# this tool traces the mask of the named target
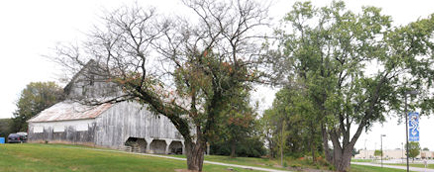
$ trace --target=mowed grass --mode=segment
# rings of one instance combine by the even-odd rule
[[[88,171],[103,172],[112,171],[133,172],[137,171],[164,172],[173,172],[177,169],[186,169],[186,163],[185,161],[162,158],[118,152],[96,150],[79,147],[73,147],[61,145],[39,144],[2,144],[0,147],[0,171],[18,171],[22,172],[33,171],[61,171]],[[214,172],[225,171],[229,171],[228,167],[216,165],[204,164],[204,171],[210,171]],[[229,167],[237,171],[250,171],[252,170],[237,168]]]
[[[83,171],[108,172],[112,171],[133,172],[137,171],[144,172],[150,171],[151,172],[173,172],[177,169],[186,169],[186,162],[184,161],[128,153],[103,149],[87,149],[87,147],[66,145],[38,144],[2,144],[0,147],[0,171],[21,171],[25,172],[30,171],[50,171],[54,172],[61,171]],[[279,160],[262,158],[246,158],[244,157],[232,158],[225,156],[206,156],[206,160],[234,164],[254,166],[278,169],[283,169],[275,166],[281,162]],[[406,170],[397,170],[393,169],[358,165],[351,165],[351,172],[381,172],[385,171],[396,172],[401,172]],[[208,164],[204,164],[204,171],[209,172],[229,172],[229,168],[239,172],[252,171],[248,169],[229,167]],[[289,168],[293,164],[297,164],[304,168],[312,168],[305,165],[306,160],[291,160],[287,160]]]
[[[373,162],[373,160],[369,159],[351,159],[351,162]]]
[[[235,164],[260,167],[267,168],[283,170],[283,168],[279,168],[280,164],[280,159],[257,158],[245,157],[237,157],[233,158],[226,156],[211,155],[209,156],[205,156],[205,160],[210,161],[226,163],[231,164]],[[286,157],[285,160],[287,163],[288,167],[295,167],[293,166],[300,167],[298,170],[304,169],[306,170],[307,168],[311,169],[329,171],[333,171],[328,167],[322,166],[312,165],[311,160],[303,160],[290,158]],[[407,170],[394,169],[368,166],[358,165],[352,164],[350,171],[353,172],[404,172]],[[183,155],[169,155],[176,157],[186,157]],[[297,171],[297,169],[298,168],[293,168],[292,171]],[[360,161],[363,162],[368,162],[366,161]]]
[[[352,163],[350,172],[405,172],[406,170],[397,169],[376,167],[371,166],[357,165],[353,164]]]
[[[409,166],[412,167],[426,168],[425,167],[425,165],[423,164],[411,164],[410,162]],[[428,163],[427,168],[432,169],[434,169],[434,164],[429,164]],[[406,164],[386,164],[389,165],[404,166],[406,166]]]
[[[211,161],[224,163],[242,165],[252,166],[266,168],[276,169],[283,170],[283,168],[279,167],[280,161],[274,160],[267,158],[262,158],[242,157],[235,157],[235,158],[228,156],[210,155],[206,155],[205,158],[206,161]],[[185,155],[167,155],[170,156],[183,158],[187,158],[186,157]]]

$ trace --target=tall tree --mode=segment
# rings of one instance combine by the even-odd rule
[[[277,76],[286,76],[286,84],[293,85],[299,85],[307,90],[307,97],[319,111],[313,112],[321,128],[324,149],[328,161],[332,162],[338,171],[345,171],[349,170],[352,150],[363,130],[368,130],[374,122],[385,122],[385,115],[392,111],[403,114],[403,96],[409,89],[417,89],[423,92],[428,92],[432,82],[433,71],[431,65],[433,61],[428,55],[432,55],[433,46],[432,42],[434,21],[433,17],[421,20],[402,27],[391,28],[391,18],[381,14],[380,9],[373,7],[364,7],[359,15],[345,9],[344,2],[334,2],[329,6],[318,8],[313,7],[310,2],[297,2],[284,19],[287,29],[281,29],[277,31],[277,35],[280,39],[279,51],[273,53],[274,69],[280,74]],[[420,106],[427,113],[432,111],[432,98],[425,95],[423,98],[419,98],[416,106]],[[333,144],[333,154],[327,154],[329,138]],[[350,135],[350,130],[353,124],[357,124],[356,132]]]
[[[132,8],[123,7],[104,17],[105,27],[99,27],[89,35],[89,41],[77,46],[59,46],[56,56],[58,60],[67,67],[82,67],[88,59],[94,59],[99,72],[90,72],[97,78],[112,82],[122,88],[123,92],[121,96],[107,98],[105,102],[115,102],[131,100],[135,100],[147,105],[152,110],[169,118],[184,138],[187,157],[187,165],[189,170],[201,171],[202,169],[206,144],[215,133],[218,120],[222,115],[221,111],[230,108],[229,102],[241,92],[250,91],[251,83],[260,79],[261,75],[257,68],[259,64],[258,52],[259,40],[254,29],[266,25],[267,15],[267,6],[253,1],[244,0],[230,1],[196,0],[184,0],[183,3],[193,12],[192,17],[187,19],[180,17],[166,19],[157,17],[155,10],[144,9],[136,6]],[[102,104],[101,99],[85,101]]]
[[[246,92],[240,91],[240,97],[235,97],[231,99],[229,103],[231,104],[228,109],[224,109],[219,113],[223,113],[217,121],[217,132],[211,140],[211,148],[214,153],[221,155],[230,155],[231,157],[240,156],[259,157],[263,155],[264,151],[263,143],[261,141],[260,134],[262,130],[259,126],[259,122],[257,118],[256,107],[252,107],[250,104],[250,95]]]
[[[11,126],[11,132],[27,131],[28,126],[26,121],[28,120],[43,110],[63,100],[63,89],[53,82],[30,82],[26,87],[21,93],[20,97],[16,104],[17,108],[13,115]]]
[[[266,111],[262,120],[269,120],[268,125],[272,125],[268,128],[273,128],[274,141],[279,147],[286,149],[285,153],[294,156],[303,156],[309,152],[310,152],[314,162],[318,152],[323,150],[318,149],[320,142],[320,137],[319,126],[314,115],[315,113],[315,109],[313,105],[309,100],[305,98],[306,94],[299,88],[292,88],[286,87],[277,92],[272,108]],[[286,142],[286,144],[282,144],[282,142]]]
[[[12,119],[8,118],[4,119],[0,119],[0,137],[5,137],[5,138],[11,133],[10,131],[11,127],[10,126],[12,122]]]
[[[220,118],[215,120],[220,121],[216,124],[219,124],[218,129],[219,133],[216,133],[216,137],[223,139],[226,143],[230,145],[231,152],[230,154],[231,158],[236,156],[236,150],[237,146],[240,143],[245,141],[248,136],[253,136],[256,128],[256,118],[257,114],[254,112],[256,111],[250,104],[250,95],[244,90],[240,90],[239,95],[234,97],[228,102],[226,102],[230,104],[227,109],[222,109]]]

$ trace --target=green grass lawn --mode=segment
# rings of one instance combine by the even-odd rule
[[[352,162],[373,162],[373,160],[369,159],[351,159]]]
[[[186,165],[185,161],[176,160],[154,157],[139,155],[129,154],[121,152],[108,152],[60,145],[28,144],[2,144],[0,147],[0,171],[21,171],[25,172],[30,171],[91,171],[99,172],[114,171],[130,172],[137,171],[150,171],[173,172],[177,169],[186,169]],[[204,171],[228,171],[226,167],[223,166],[204,164]],[[251,170],[229,167],[237,171],[249,171]]]
[[[272,160],[267,158],[261,158],[241,157],[237,157],[233,158],[228,156],[210,155],[206,155],[204,160],[210,161],[226,163],[231,164],[245,165],[252,166],[267,168],[276,169],[282,170],[284,168],[278,167],[281,161],[277,162],[276,160]],[[186,157],[185,155],[167,155],[170,156],[183,158],[187,158]]]
[[[406,170],[397,169],[387,168],[375,167],[371,166],[357,165],[352,164],[351,167],[351,172],[405,172]]]
[[[226,156],[209,155],[211,156],[205,156],[205,160],[211,161],[220,162],[231,164],[236,164],[253,166],[270,168],[275,169],[281,169],[283,168],[275,167],[280,165],[280,160],[278,159],[258,158],[240,157],[233,158]],[[314,165],[308,160],[304,160],[289,158],[285,158],[289,168],[290,167],[298,167],[314,169],[330,170],[330,168],[326,166],[322,166]],[[351,167],[351,172],[405,172],[406,170],[395,169],[387,168],[374,167],[370,166],[356,165],[352,164]],[[169,156],[182,157],[186,157],[183,155],[171,155]],[[371,162],[371,160],[365,160],[363,161],[356,161],[359,162]]]
[[[425,168],[424,164],[410,164],[412,163],[408,164],[412,167],[414,167]],[[434,164],[428,164],[427,168],[434,169]],[[404,166],[406,166],[406,164],[386,164],[389,165]]]
[[[42,144],[2,144],[0,147],[0,171],[51,171],[55,172],[62,171],[93,171],[97,172],[116,171],[128,172],[139,171],[150,171],[173,172],[177,169],[186,169],[186,162],[184,161],[127,153],[115,151],[103,151],[96,149],[87,149],[81,146]],[[277,165],[280,164],[280,160],[276,160],[264,158],[248,158],[244,157],[232,158],[225,156],[206,156],[205,160],[234,164],[245,165],[269,168],[278,169],[283,169]],[[287,166],[290,167],[320,169],[329,170],[327,166],[312,165],[308,160],[286,158]],[[397,170],[384,168],[356,165],[352,165],[351,172],[379,172],[386,171],[399,172],[405,170]],[[215,165],[204,164],[204,171],[217,172],[227,172],[229,168],[240,172],[252,170]],[[178,155],[176,157],[184,157]]]

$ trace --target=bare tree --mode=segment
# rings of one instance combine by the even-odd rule
[[[220,111],[231,106],[228,100],[240,95],[240,90],[250,90],[252,82],[259,81],[263,75],[258,69],[259,62],[260,44],[262,40],[258,39],[257,28],[267,24],[267,5],[245,0],[230,1],[196,0],[183,0],[184,4],[193,11],[194,16],[187,19],[180,17],[167,19],[157,16],[154,9],[143,9],[137,6],[132,8],[122,7],[103,18],[105,26],[95,27],[94,31],[88,35],[89,40],[80,45],[59,46],[57,50],[56,59],[66,67],[73,69],[86,65],[86,61],[94,59],[93,69],[87,72],[94,77],[85,77],[114,83],[116,87],[122,90],[122,94],[114,94],[108,95],[103,99],[86,99],[88,103],[102,103],[135,100],[144,104],[148,104],[150,109],[169,118],[185,139],[188,170],[202,171],[206,143],[215,132],[216,120],[221,115]]]

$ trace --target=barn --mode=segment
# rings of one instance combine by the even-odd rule
[[[184,141],[182,136],[168,118],[147,110],[146,106],[133,101],[123,102],[113,104],[109,103],[102,104],[95,106],[90,106],[76,101],[78,97],[92,97],[97,98],[107,93],[116,94],[116,90],[110,82],[94,79],[98,77],[91,76],[92,60],[80,71],[75,75],[68,85],[64,88],[66,96],[65,100],[46,109],[28,121],[28,142],[56,143],[77,144],[118,149],[136,152],[164,154],[177,154],[184,153]],[[88,81],[89,75],[93,80]]]

